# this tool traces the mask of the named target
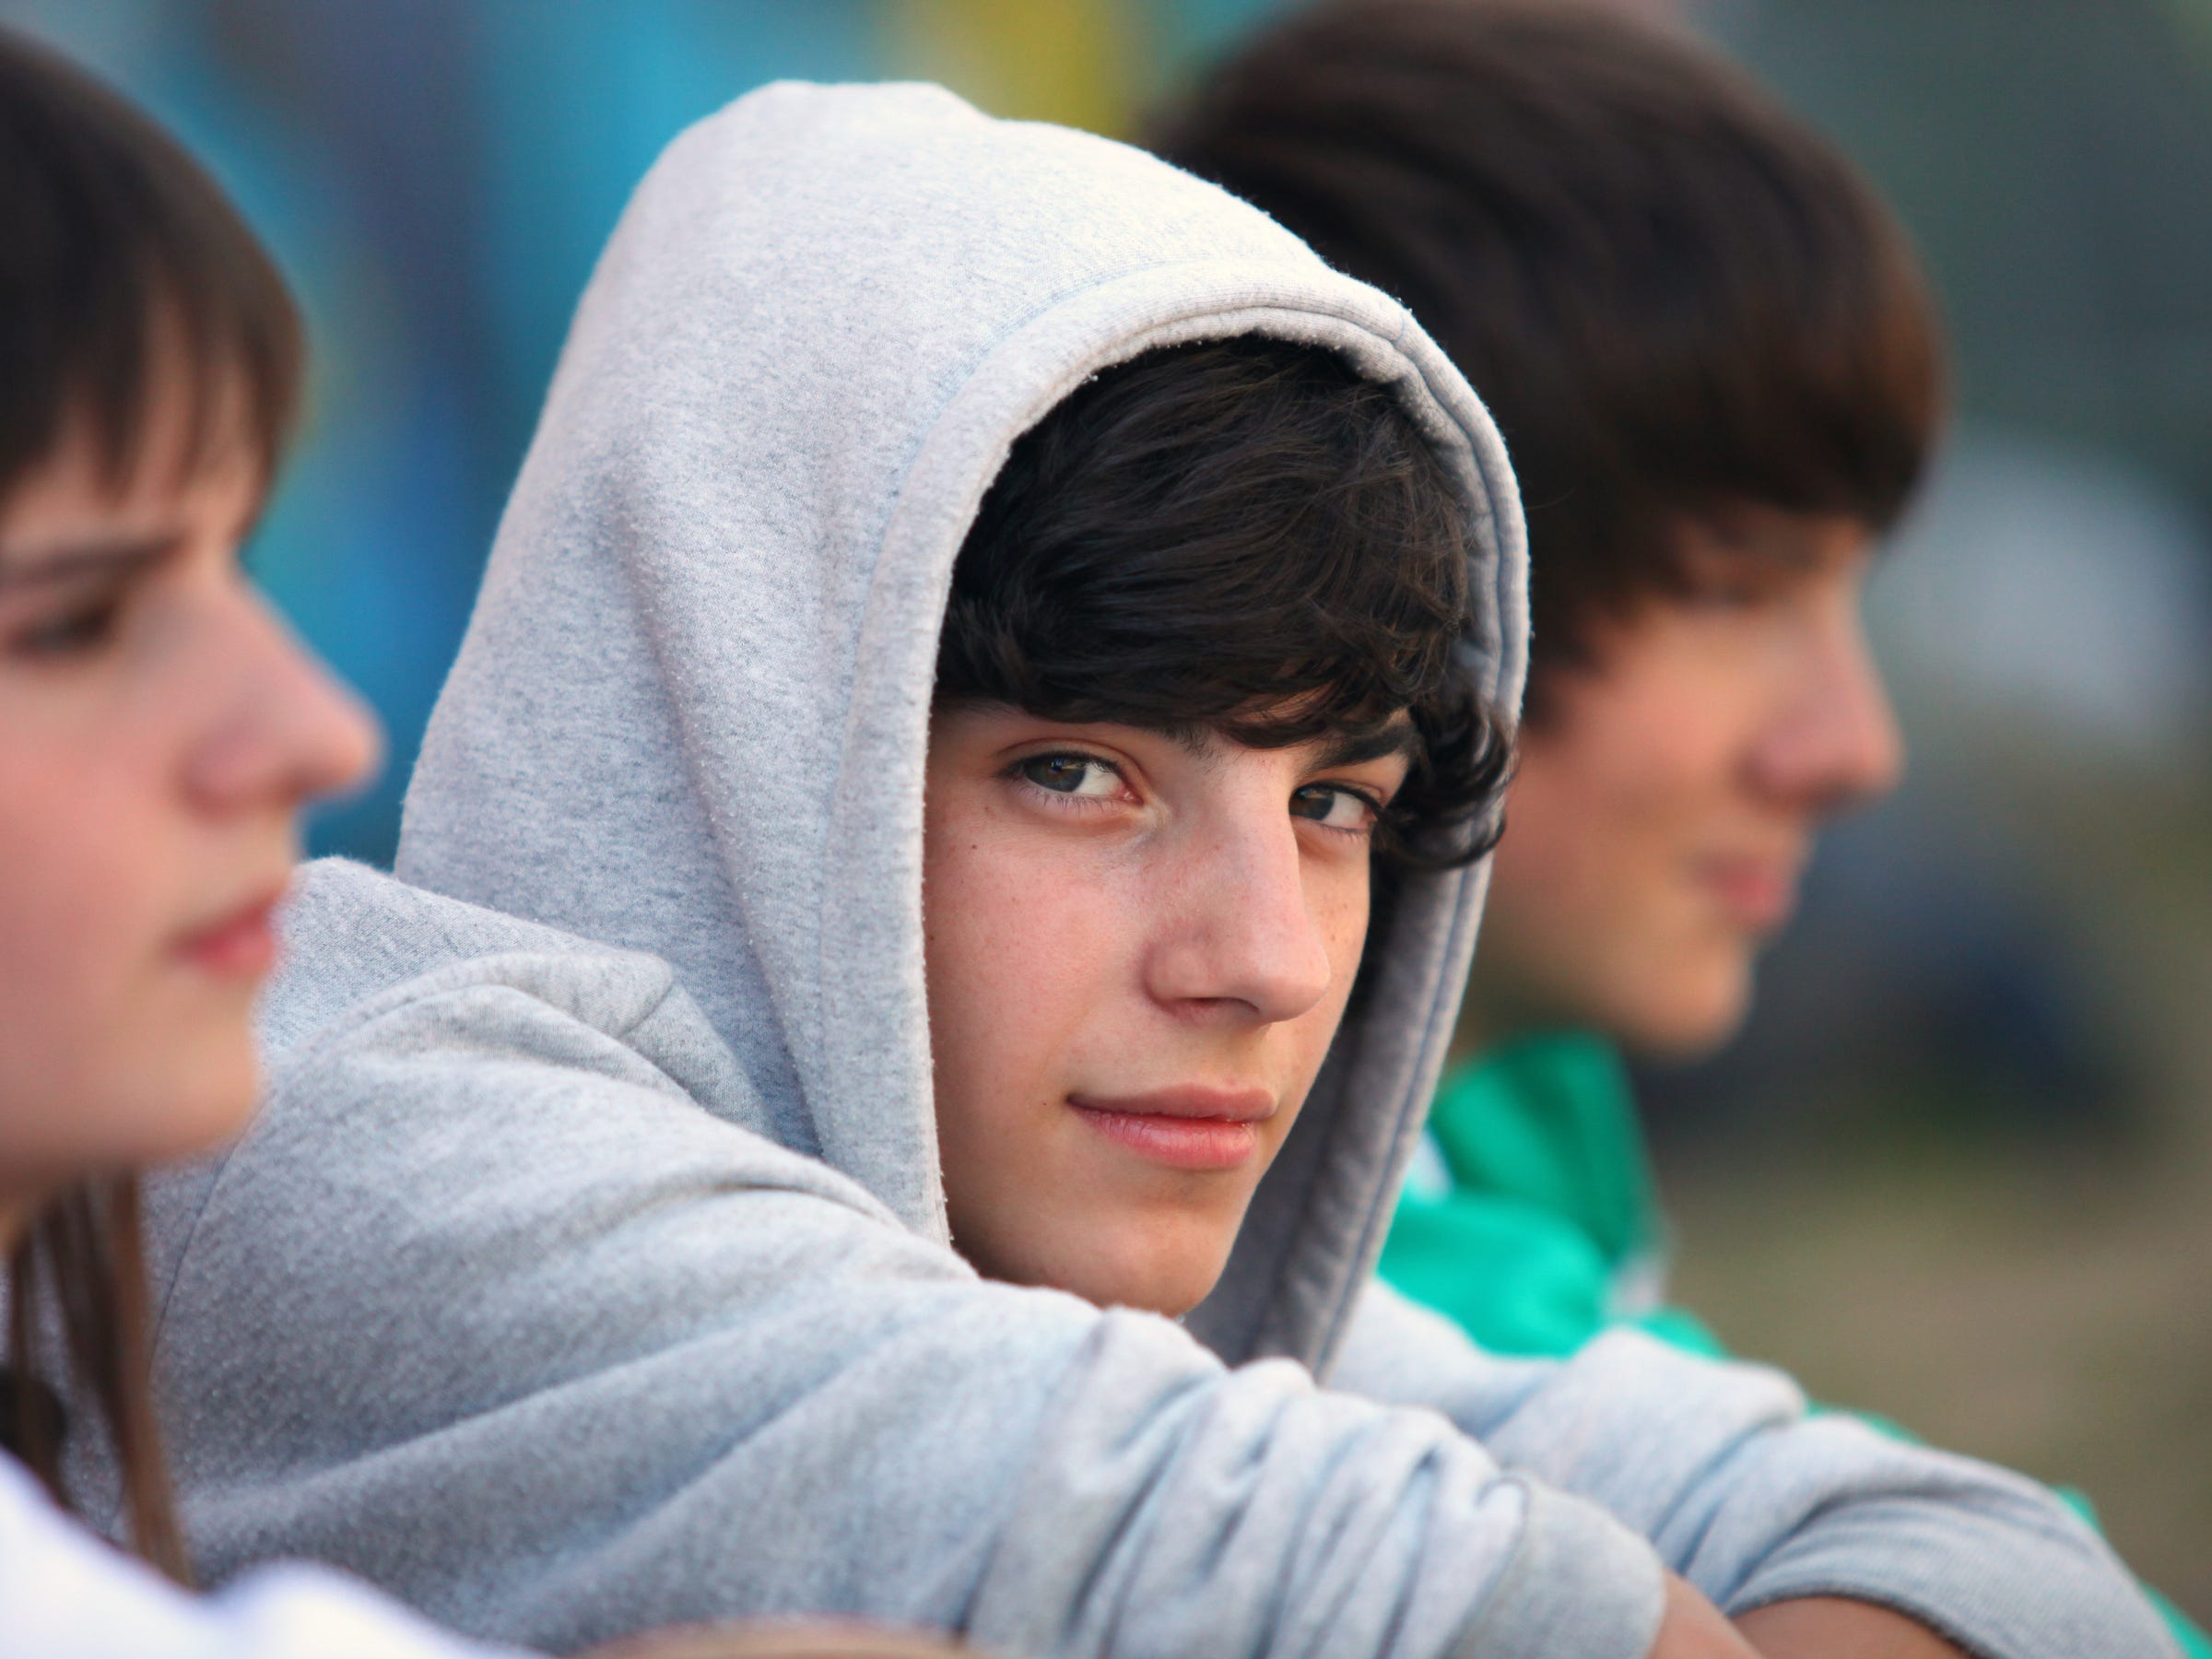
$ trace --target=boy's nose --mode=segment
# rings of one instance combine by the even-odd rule
[[[1786,702],[1761,737],[1754,755],[1755,780],[1764,792],[1822,817],[1888,794],[1901,780],[1905,748],[1892,705],[1855,611],[1838,619],[1808,646]]]
[[[1286,815],[1265,829],[1226,833],[1191,850],[1171,884],[1161,941],[1152,956],[1149,976],[1153,995],[1185,1011],[1222,1012],[1264,1024],[1294,1019],[1313,1007],[1329,990],[1333,971],[1324,928],[1310,905],[1296,831]]]
[[[240,594],[224,615],[208,652],[226,682],[218,708],[187,762],[186,787],[200,807],[217,812],[271,806],[288,811],[360,782],[372,771],[382,755],[381,732],[367,708],[311,656],[266,606],[250,594]]]

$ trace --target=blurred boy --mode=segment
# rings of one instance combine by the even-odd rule
[[[1798,878],[1823,823],[1894,785],[1903,756],[1861,625],[1860,594],[1875,545],[1905,507],[1937,434],[1944,366],[1934,307],[1900,227],[1845,159],[1735,68],[1683,33],[1588,6],[1345,0],[1300,13],[1221,63],[1155,135],[1157,151],[1263,207],[1341,268],[1401,298],[1483,394],[1505,434],[1529,513],[1535,633],[1520,767],[1450,1069],[1382,1261],[1383,1276],[1500,1353],[1569,1355],[1613,1322],[1632,1321],[1698,1351],[1721,1351],[1696,1316],[1662,1301],[1664,1227],[1621,1053],[1674,1059],[1717,1047],[1746,1017],[1756,954],[1791,918]]]
[[[1683,1056],[1718,1045],[1746,1015],[1756,953],[1787,920],[1816,831],[1832,814],[1890,788],[1901,765],[1899,737],[1862,632],[1858,600],[1874,546],[1912,494],[1940,418],[1941,352],[1931,304],[1902,233],[1843,159],[1712,53],[1680,36],[1587,7],[1378,0],[1322,6],[1261,37],[1217,70],[1161,137],[1160,152],[1260,205],[1341,267],[1404,299],[1497,412],[1529,509],[1534,627],[1528,718],[1482,943],[1432,1122],[1433,1161],[1402,1208],[1384,1263],[1386,1274],[1501,1352],[1565,1354],[1615,1316],[1653,1311],[1661,1236],[1639,1127],[1616,1052]]]

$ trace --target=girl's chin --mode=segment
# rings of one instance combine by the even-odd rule
[[[251,1124],[258,1105],[261,1077],[252,1042],[225,1041],[203,1046],[196,1066],[166,1066],[125,1109],[118,1108],[119,1123],[135,1117],[144,1133],[136,1148],[120,1148],[120,1161],[141,1167],[207,1154],[237,1139]],[[188,1095],[172,1092],[176,1078],[193,1077],[195,1085]]]

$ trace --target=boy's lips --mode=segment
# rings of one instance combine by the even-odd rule
[[[1220,1171],[1240,1167],[1257,1154],[1260,1142],[1256,1125],[1273,1115],[1278,1104],[1273,1093],[1265,1089],[1187,1087],[1120,1097],[1070,1095],[1066,1101],[1093,1129],[1132,1152],[1167,1167],[1190,1171]]]
[[[1697,870],[1703,886],[1737,925],[1755,933],[1771,933],[1784,924],[1794,912],[1802,860],[1744,855],[1710,856],[1700,863]]]

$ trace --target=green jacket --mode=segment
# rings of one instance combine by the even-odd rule
[[[1381,1271],[1399,1290],[1451,1317],[1485,1347],[1507,1354],[1557,1356],[1571,1353],[1607,1324],[1634,1322],[1689,1349],[1719,1355],[1722,1346],[1692,1314],[1663,1304],[1664,1231],[1642,1135],[1622,1061],[1609,1043],[1572,1034],[1521,1041],[1447,1074],[1431,1110],[1430,1142],[1441,1163],[1426,1158],[1407,1184],[1382,1257]]]
[[[1565,1356],[1612,1324],[1633,1324],[1689,1350],[1724,1358],[1723,1345],[1695,1315],[1664,1302],[1665,1226],[1626,1070],[1615,1048],[1596,1037],[1568,1033],[1517,1041],[1445,1075],[1432,1106],[1428,1146],[1406,1184],[1381,1259],[1381,1274],[1405,1294],[1450,1317],[1483,1346],[1500,1354]],[[2187,1659],[2212,1659],[2212,1641],[2152,1592]]]

